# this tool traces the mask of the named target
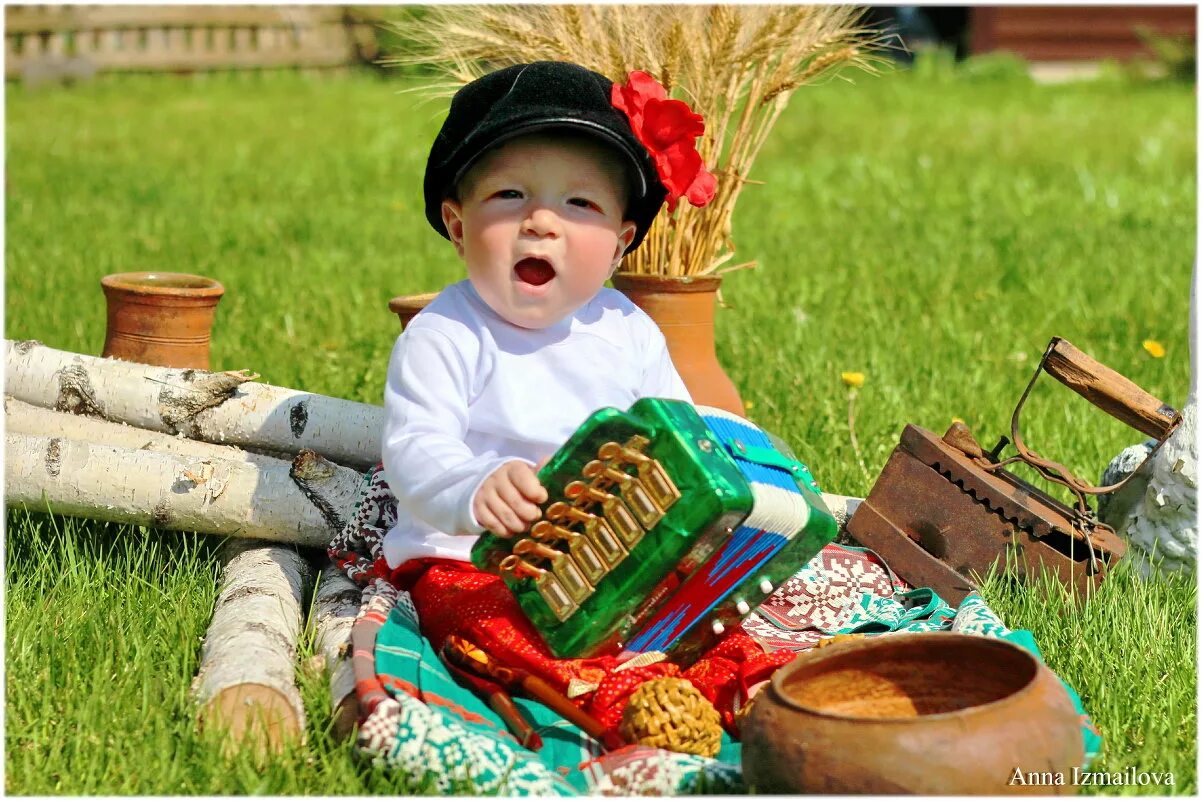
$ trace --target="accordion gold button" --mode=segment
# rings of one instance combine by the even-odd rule
[[[594,585],[608,572],[609,567],[598,553],[592,542],[581,533],[554,524],[546,520],[541,520],[531,528],[531,536],[541,542],[552,543],[561,542],[566,543],[568,553],[576,562],[588,582]]]
[[[537,567],[516,555],[511,554],[501,561],[499,568],[502,576],[513,580],[532,579],[539,594],[552,612],[561,621],[567,620],[579,607],[552,572]]]
[[[550,565],[552,572],[573,602],[579,604],[593,592],[593,587],[585,578],[577,563],[566,553],[531,539],[522,539],[515,544],[513,553],[525,557],[534,557],[546,560]]]
[[[640,483],[659,509],[665,512],[682,496],[660,462],[641,452],[651,442],[644,437],[634,436],[624,446],[614,442],[605,443],[598,451],[598,457],[607,462],[634,466]]]
[[[579,481],[568,483],[564,490],[565,497],[581,506],[596,504],[600,506],[602,515],[612,530],[627,548],[631,548],[642,539],[644,531],[625,503],[618,497]]]
[[[547,510],[546,516],[549,522],[557,523],[578,524],[582,526],[582,533],[594,546],[596,551],[611,570],[626,558],[628,552],[613,532],[608,523],[602,518],[562,502],[554,502]]]
[[[582,471],[584,477],[593,479],[592,488],[603,490],[611,486],[616,486],[623,500],[643,528],[650,530],[664,517],[664,510],[657,505],[648,491],[639,479],[604,462],[594,460],[585,465]]]

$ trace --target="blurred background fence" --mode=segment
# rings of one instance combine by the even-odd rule
[[[293,5],[257,6],[12,5],[5,8],[5,78],[37,82],[90,77],[99,72],[193,72],[287,68],[310,70],[339,69],[355,63],[370,63],[407,47],[406,30],[421,23],[425,10],[422,6]],[[1196,60],[1196,8],[1192,6],[869,6],[868,22],[893,37],[889,55],[905,63],[917,52],[932,46],[952,50],[956,59],[991,52],[1010,52],[1031,63],[1033,72],[1058,66],[1072,74],[1090,70],[1103,60],[1124,62],[1152,59],[1168,70],[1192,77]]]
[[[114,71],[149,71],[186,72],[267,68],[334,68],[373,59],[377,53],[374,25],[361,13],[345,6],[139,6],[25,5],[5,8],[5,78],[28,78],[65,69],[80,75]]]
[[[974,52],[1004,50],[1016,53],[1030,61],[1066,61],[1108,58],[1123,60],[1157,55],[1150,38],[1194,38],[1196,31],[1195,6],[982,6],[971,9],[970,49]]]

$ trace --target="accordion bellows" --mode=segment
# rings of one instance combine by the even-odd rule
[[[664,399],[641,399],[624,412],[610,407],[595,411],[540,471],[539,477],[551,496],[528,535],[510,540],[485,533],[472,550],[473,564],[501,575],[553,653],[561,657],[661,651],[686,664],[744,617],[836,536],[836,526],[808,469],[776,438],[743,419],[717,409]]]

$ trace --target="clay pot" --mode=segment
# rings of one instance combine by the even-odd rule
[[[1085,761],[1079,716],[1059,679],[1030,653],[1004,640],[947,632],[891,634],[842,643],[805,653],[779,670],[755,698],[742,729],[743,774],[748,787],[756,793],[985,794],[1069,794],[1075,792],[1071,770]],[[1062,774],[1063,785],[1012,781],[1016,768],[1023,773]]]
[[[133,272],[108,275],[100,280],[107,304],[107,327],[102,356],[158,366],[209,369],[211,331],[217,304],[225,291],[221,283],[205,276],[164,272]]]
[[[434,292],[403,296],[398,296],[391,299],[388,304],[389,310],[396,314],[399,318],[402,330],[406,327],[413,317],[428,305],[439,293]]]
[[[745,417],[745,407],[737,389],[718,361],[715,348],[714,321],[716,294],[721,283],[721,277],[670,277],[617,272],[612,279],[613,286],[626,295],[655,321],[664,334],[672,360],[695,403],[719,408]]]

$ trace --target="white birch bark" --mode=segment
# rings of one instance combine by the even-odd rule
[[[232,540],[223,549],[224,564],[219,595],[209,629],[204,638],[199,669],[191,688],[198,702],[200,726],[225,728],[231,746],[250,746],[262,752],[278,752],[287,740],[304,739],[305,717],[302,700],[295,684],[295,667],[304,593],[313,576],[308,560],[289,547],[265,545],[249,540]]]
[[[99,418],[62,412],[29,404],[6,395],[4,399],[5,432],[77,440],[113,447],[197,457],[250,462],[261,466],[275,466],[282,460],[250,452],[233,445],[219,445],[144,429],[122,423],[115,423]]]
[[[337,463],[364,470],[379,461],[384,411],[381,407],[255,382],[256,375],[241,370],[216,373],[191,369],[166,368],[60,351],[31,340],[20,341],[6,340],[6,392],[27,403],[205,441],[294,454],[309,447]]]
[[[32,510],[157,527],[163,529],[229,535],[325,548],[334,533],[324,513],[310,502],[290,476],[290,463],[268,457],[248,455],[245,461],[131,449],[65,438],[8,433],[5,438],[5,499],[10,508],[21,504]]]
[[[331,531],[331,536],[341,530],[354,514],[364,481],[363,474],[333,463],[314,451],[304,449],[291,462],[290,475],[302,493],[323,515]]]
[[[327,562],[321,572],[315,596],[314,611],[310,619],[316,634],[315,642],[323,666],[328,672],[333,725],[332,729],[336,738],[343,739],[350,733],[358,718],[358,706],[356,701],[350,637],[351,629],[361,607],[362,591],[335,566]]]

